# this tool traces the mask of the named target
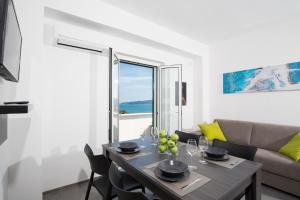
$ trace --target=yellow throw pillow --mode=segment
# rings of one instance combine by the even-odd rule
[[[198,125],[201,130],[201,131],[208,140],[211,141],[215,139],[217,139],[223,141],[227,141],[227,140],[224,135],[218,123],[219,122],[214,122],[216,123],[208,124],[200,124]]]
[[[297,162],[300,162],[300,133],[298,133],[285,145],[279,150],[279,154],[280,153],[284,155],[289,157]]]

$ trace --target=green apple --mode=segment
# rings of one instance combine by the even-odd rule
[[[174,141],[175,142],[177,142],[179,140],[179,136],[177,134],[173,133],[170,137],[170,139]]]
[[[167,143],[169,148],[171,148],[177,145],[175,143],[173,140],[168,140],[168,142]]]
[[[159,147],[159,151],[162,153],[166,151],[167,149],[167,145],[160,145]]]
[[[176,154],[178,150],[177,146],[175,146],[171,148],[170,151],[172,154]]]
[[[167,138],[161,138],[160,140],[160,144],[163,145],[165,145],[167,142],[168,141]]]
[[[164,138],[168,135],[167,134],[166,130],[161,130],[159,133],[160,138]]]

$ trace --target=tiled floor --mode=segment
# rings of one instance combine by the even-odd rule
[[[265,186],[263,186],[262,189],[262,200],[299,200],[300,198],[288,194],[272,188]]]
[[[85,183],[74,184],[74,185],[64,187],[60,189],[47,192],[43,194],[43,200],[84,200],[85,198],[86,191],[87,187],[87,182],[83,182]],[[89,200],[100,200],[102,199],[98,192],[93,188],[92,188],[90,193]]]
[[[87,186],[87,182],[83,182],[85,183],[81,183],[65,187],[64,188],[45,193],[43,196],[43,200],[84,200],[85,198],[85,194]],[[272,188],[263,185],[262,190],[262,200],[300,200],[300,198],[287,194],[288,193],[281,192]],[[90,194],[89,200],[99,200],[103,199],[101,197],[93,187]]]

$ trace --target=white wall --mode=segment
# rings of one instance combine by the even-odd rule
[[[207,46],[197,41],[191,39],[183,35],[177,33],[169,29],[149,21],[118,8],[105,3],[98,0],[85,0],[84,2],[81,0],[72,0],[72,4],[70,4],[70,0],[45,0],[45,6],[54,9],[68,13],[72,15],[81,17],[90,21],[94,22],[137,36],[169,46],[175,48],[183,50],[187,52],[195,55],[202,56],[207,53]]]
[[[0,165],[0,200],[7,200],[8,196],[7,181],[8,171],[7,173],[8,165],[8,148],[7,141],[0,146],[0,156],[1,160]]]
[[[86,143],[90,144],[93,149],[100,149],[94,153],[101,153],[101,144],[107,143],[107,138],[108,122],[107,115],[108,74],[107,67],[108,59],[105,57],[85,52],[45,45],[44,48],[44,65],[47,76],[44,80],[46,94],[44,96],[45,105],[43,119],[43,141],[42,146],[43,152],[43,178],[44,190],[48,190],[70,184],[76,182],[88,179],[89,173],[88,169],[89,165],[87,160],[83,153],[83,148]]]
[[[14,0],[23,38],[20,81],[17,83],[8,82],[0,78],[0,104],[4,101],[23,100],[28,100],[35,106],[29,114],[9,115],[8,120],[8,139],[0,147],[0,155],[1,159],[0,170],[0,199],[6,200],[8,199],[15,200],[19,199],[34,200],[42,199],[41,188],[41,175],[40,171],[41,163],[41,110],[42,100],[41,102],[42,91],[41,84],[42,76],[41,69],[42,20],[42,6],[39,0],[32,0],[28,1],[18,0]]]
[[[194,92],[193,88],[198,86],[194,84],[194,60],[190,57],[179,55],[171,48],[167,51],[159,48],[143,44],[143,40],[134,41],[122,36],[117,30],[113,30],[109,33],[101,31],[97,28],[81,26],[69,19],[65,21],[64,16],[60,15],[59,19],[46,11],[46,15],[44,19],[44,71],[46,75],[44,79],[45,94],[44,99],[45,104],[43,112],[43,141],[42,145],[43,163],[43,192],[69,184],[88,179],[89,173],[89,166],[88,161],[83,153],[83,148],[86,143],[90,143],[97,153],[101,153],[101,145],[108,142],[108,62],[107,57],[97,55],[68,48],[54,46],[53,42],[53,38],[58,34],[112,47],[118,52],[124,53],[144,58],[151,59],[168,64],[183,63],[183,81],[187,82],[187,87],[188,99],[187,106],[183,106],[183,128],[188,129],[192,128],[196,122],[194,120]],[[198,63],[197,68],[202,63]]]
[[[211,114],[210,119],[219,118],[242,120],[248,120],[262,122],[267,122],[291,125],[300,125],[300,108],[299,104],[300,100],[300,91],[273,92],[263,93],[239,94],[230,94],[224,95],[222,88],[222,73],[229,72],[252,68],[281,64],[296,61],[300,61],[300,32],[299,19],[295,19],[271,26],[263,28],[258,31],[227,41],[212,47],[210,52],[211,56],[210,91]]]

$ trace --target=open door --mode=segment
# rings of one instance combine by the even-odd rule
[[[109,85],[110,89],[109,96],[109,143],[119,142],[119,67],[120,61],[117,56],[113,51],[112,48],[109,48],[109,71],[110,75],[109,80]]]
[[[159,111],[158,116],[159,120],[159,129],[167,130],[169,134],[173,133],[177,130],[182,130],[182,89],[181,91],[182,85],[182,64],[175,64],[177,65],[163,66],[159,67],[159,96],[158,100],[159,104]]]

